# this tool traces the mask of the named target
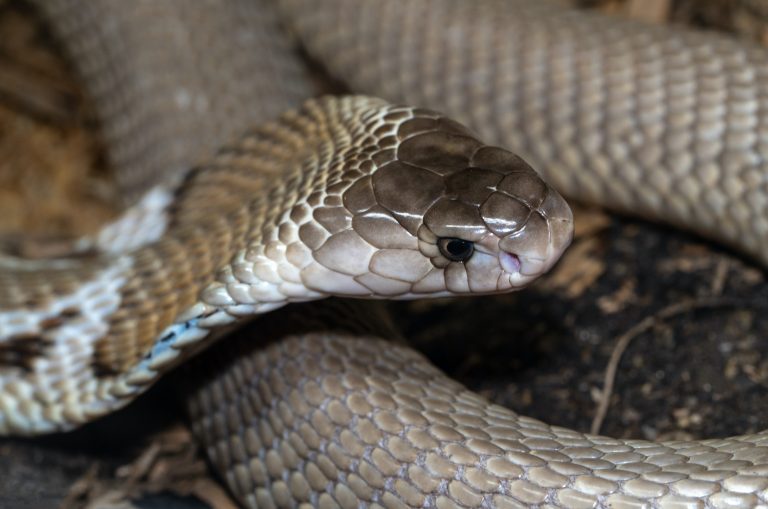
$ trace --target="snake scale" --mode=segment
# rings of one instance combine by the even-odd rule
[[[2,260],[0,276],[0,433],[29,435],[69,429],[126,404],[170,368],[193,355],[236,322],[267,311],[296,326],[290,335],[265,326],[259,339],[218,342],[188,400],[194,428],[233,494],[246,507],[750,507],[768,503],[768,432],[716,440],[658,443],[593,436],[541,423],[491,404],[443,375],[419,355],[390,337],[385,319],[345,303],[307,305],[303,311],[274,310],[284,304],[335,295],[369,298],[403,298],[509,291],[526,285],[554,264],[571,239],[572,213],[557,193],[686,228],[735,247],[763,264],[768,263],[768,52],[715,34],[648,26],[527,1],[412,0],[408,2],[343,0],[215,1],[36,0],[37,5],[68,52],[93,99],[111,160],[126,198],[137,202],[120,220],[78,243],[76,255],[55,260]],[[311,99],[315,86],[292,51],[296,41],[337,79],[362,96]],[[541,172],[552,189],[519,157],[495,145],[512,148]],[[326,326],[328,316],[348,318],[338,329]]]

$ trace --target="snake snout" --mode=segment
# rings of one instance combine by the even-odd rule
[[[524,161],[512,153],[493,147],[487,147],[483,156],[485,170],[500,174],[493,186],[489,186],[490,193],[480,205],[479,212],[486,227],[497,241],[498,265],[508,275],[512,289],[523,286],[550,269],[556,262],[570,243],[573,231],[572,212],[563,198],[551,187]]]

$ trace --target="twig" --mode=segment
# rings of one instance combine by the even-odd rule
[[[712,282],[710,291],[712,296],[717,296],[721,295],[725,285],[730,265],[727,259],[720,259],[715,269],[715,273]]]
[[[621,358],[632,340],[648,330],[658,323],[675,316],[706,308],[731,307],[744,303],[737,300],[717,297],[700,300],[689,300],[670,305],[647,317],[632,327],[618,338],[610,357],[605,373],[602,393],[598,403],[598,407],[590,428],[590,434],[598,434],[608,411],[613,390],[617,371]]]
[[[87,469],[85,473],[71,485],[60,506],[61,509],[70,509],[78,506],[81,501],[91,499],[96,484],[99,468],[98,462],[93,462]]]

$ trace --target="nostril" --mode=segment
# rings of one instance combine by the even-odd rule
[[[519,273],[521,268],[521,261],[519,257],[515,254],[506,252],[500,252],[500,263],[504,271],[505,271],[511,274],[515,273]]]

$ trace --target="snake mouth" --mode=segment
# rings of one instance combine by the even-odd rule
[[[520,258],[517,254],[504,251],[500,253],[500,262],[502,269],[506,272],[510,274],[515,274],[520,273],[522,266],[522,262]]]

